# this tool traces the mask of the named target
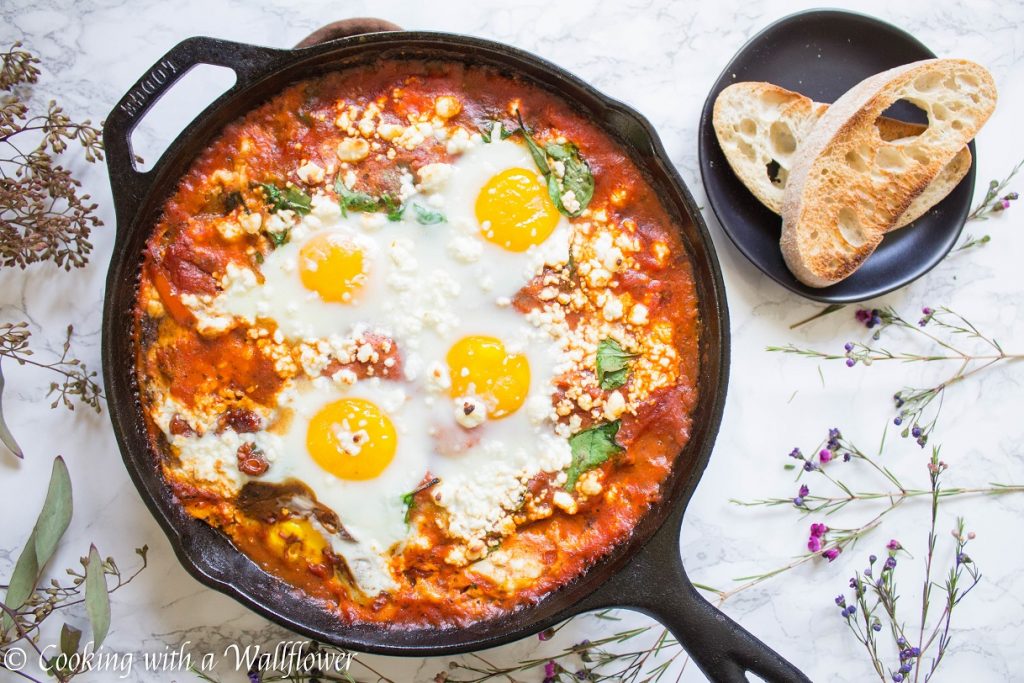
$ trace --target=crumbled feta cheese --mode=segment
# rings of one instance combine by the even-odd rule
[[[619,297],[612,295],[607,298],[607,300],[602,309],[602,315],[604,319],[610,322],[613,322],[622,318],[624,312],[622,302]]]
[[[610,420],[614,420],[620,417],[626,409],[626,402],[620,391],[616,390],[611,393],[606,399],[603,412],[606,419]]]
[[[472,396],[468,396],[458,398],[454,400],[453,412],[457,423],[461,426],[468,429],[472,429],[484,423],[487,418],[487,406],[479,399]]]
[[[631,309],[628,320],[630,324],[638,326],[646,325],[649,319],[648,316],[648,308],[643,304],[639,303],[634,305]]]
[[[441,119],[449,119],[459,114],[462,109],[461,103],[457,98],[450,96],[442,96],[435,99],[434,106],[435,112]]]
[[[305,184],[315,185],[322,183],[325,177],[325,172],[323,168],[314,162],[310,161],[297,168],[296,174]]]
[[[418,186],[419,191],[426,193],[432,193],[436,192],[442,188],[452,173],[452,165],[445,163],[433,163],[422,166],[417,172],[420,182]]]
[[[560,198],[562,205],[569,213],[573,214],[578,213],[581,209],[581,205],[576,196],[574,190],[568,190],[560,196]]]
[[[483,249],[483,245],[481,241],[468,236],[457,235],[448,242],[448,253],[456,260],[463,263],[472,263],[476,262],[480,259]]]
[[[363,160],[369,155],[370,149],[370,145],[368,141],[362,138],[350,137],[343,140],[338,145],[336,149],[336,153],[339,160],[343,162],[357,162]]]

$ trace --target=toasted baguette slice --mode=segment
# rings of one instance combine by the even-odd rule
[[[780,213],[783,195],[792,162],[810,131],[828,108],[828,104],[818,103],[798,93],[765,82],[740,82],[727,87],[716,99],[713,114],[713,124],[717,137],[730,166],[751,192],[768,208],[775,213]],[[900,228],[914,221],[949,194],[969,171],[972,160],[970,150],[965,146],[942,170],[936,178],[910,205],[894,226]],[[927,126],[882,117],[877,120],[880,137],[886,141],[894,141],[919,135]]]
[[[780,243],[786,264],[799,280],[812,287],[824,287],[842,280],[859,268],[913,202],[982,127],[994,110],[997,96],[993,80],[987,69],[966,60],[938,59],[903,65],[868,78],[843,95],[826,111],[807,137],[791,168],[782,203],[783,228]],[[904,140],[883,141],[875,122],[890,105],[903,98],[927,112],[930,125],[918,136]]]

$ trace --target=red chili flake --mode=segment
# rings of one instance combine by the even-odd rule
[[[269,464],[262,450],[256,445],[250,442],[246,442],[237,449],[238,467],[239,471],[250,476],[260,476],[266,472],[269,467]]]
[[[218,433],[230,428],[237,433],[252,433],[260,430],[262,423],[262,419],[259,414],[244,408],[231,408],[220,416]]]
[[[186,420],[176,413],[171,419],[169,425],[169,430],[172,435],[180,436],[179,435],[191,436],[195,435],[195,432]]]

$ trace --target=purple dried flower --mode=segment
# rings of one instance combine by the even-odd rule
[[[918,425],[914,425],[911,431],[911,435],[915,438],[919,438],[922,434],[922,430],[921,429]]]
[[[877,621],[872,624],[872,630],[876,632],[877,632],[881,631],[882,627],[881,622]]]
[[[806,497],[809,493],[809,487],[806,485],[801,485],[801,486],[799,490],[799,496],[802,497]]]
[[[893,421],[894,425],[899,426],[902,424],[903,420],[902,416],[897,416]]]
[[[819,537],[815,536],[808,537],[807,547],[810,552],[815,553],[819,552],[821,548],[821,541]]]
[[[852,458],[852,454],[849,452],[845,452],[843,455],[843,461],[845,462],[849,462]]]
[[[892,674],[892,680],[896,683],[901,683],[904,679],[903,675],[898,672],[896,672]]]
[[[825,464],[831,461],[833,455],[831,451],[826,449],[822,449],[819,453],[819,458],[821,463]]]
[[[830,548],[822,553],[823,557],[825,557],[830,563],[834,561],[839,555],[843,551],[839,546]]]
[[[846,361],[846,366],[851,368],[855,366],[856,364],[856,360],[852,358],[847,358]]]
[[[796,459],[803,459],[803,455],[800,449],[797,447],[792,450],[789,454],[789,457]]]
[[[556,665],[553,660],[549,660],[544,667],[545,680],[549,679],[553,679],[556,673]]]
[[[902,546],[899,541],[895,539],[891,539],[886,546],[888,550],[892,551],[896,551],[902,549]]]
[[[837,606],[844,607],[845,607],[846,602],[845,601],[845,596],[841,594],[835,598],[835,602]]]
[[[891,556],[885,560],[884,569],[890,570],[894,569],[897,564],[896,558]]]
[[[257,669],[253,668],[248,671],[247,676],[249,683],[261,683],[262,679],[261,672]]]
[[[812,523],[810,527],[810,536],[815,537],[821,538],[829,529],[825,524],[821,523]]]
[[[844,346],[844,350],[847,352],[852,352],[854,348],[854,344],[851,342],[847,342]]]
[[[871,312],[866,309],[860,308],[855,313],[855,317],[858,322],[865,324],[870,321],[872,316]]]
[[[808,460],[809,461],[805,461],[804,466],[804,470],[809,472],[815,470],[817,467],[813,462]]]

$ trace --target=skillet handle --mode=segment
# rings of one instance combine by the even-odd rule
[[[150,170],[143,172],[137,168],[131,146],[131,134],[145,115],[166,92],[192,68],[200,64],[218,65],[232,69],[236,75],[236,82],[224,96],[230,95],[247,87],[263,76],[289,54],[289,51],[274,49],[204,37],[193,37],[180,42],[155,63],[125,94],[107,117],[103,126],[103,136],[118,226],[125,226],[133,216],[139,204],[158,174],[159,162]]]
[[[745,672],[753,673],[770,683],[810,683],[810,679],[798,669],[707,601],[692,584],[683,567],[678,544],[682,510],[680,505],[678,512],[671,514],[651,540],[630,560],[628,564],[593,594],[579,603],[578,612],[611,607],[633,607],[657,619],[666,626],[708,678],[717,683],[749,683]]]

